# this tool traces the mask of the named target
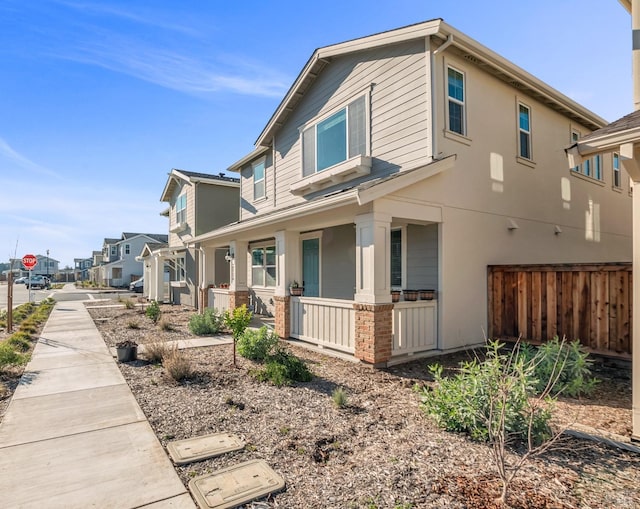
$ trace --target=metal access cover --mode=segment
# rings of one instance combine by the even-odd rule
[[[283,489],[285,485],[284,479],[275,472],[262,460],[253,460],[217,471],[213,473],[195,478],[189,482],[189,488],[195,499],[201,509],[226,509],[235,507]]]
[[[172,459],[177,466],[218,456],[225,453],[241,449],[244,447],[245,443],[236,435],[225,433],[217,433],[204,436],[170,442],[167,445],[167,449]]]

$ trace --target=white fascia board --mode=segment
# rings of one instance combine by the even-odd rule
[[[250,153],[245,156],[241,159],[230,166],[226,171],[234,172],[238,174],[243,166],[254,159],[260,156],[269,150],[269,146],[260,146],[254,150]]]
[[[352,189],[350,191],[338,194],[317,202],[310,202],[294,207],[249,220],[232,224],[190,239],[187,245],[192,246],[196,244],[206,242],[221,237],[224,242],[231,238],[239,233],[249,232],[254,229],[279,223],[293,217],[298,218],[321,212],[350,203],[357,203],[357,189]]]
[[[586,140],[584,142],[578,141],[577,145],[580,155],[587,156],[599,153],[605,153],[619,150],[620,146],[624,144],[640,142],[640,126],[632,129],[612,133]]]
[[[178,185],[178,180],[179,178],[183,179],[186,178],[184,175],[180,174],[175,169],[171,169],[173,170],[168,174],[169,176],[166,183],[160,198],[160,202],[170,202],[172,184]]]

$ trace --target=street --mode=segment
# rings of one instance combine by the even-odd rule
[[[58,301],[78,301],[91,300],[114,299],[130,297],[135,294],[125,291],[103,292],[94,290],[76,289],[74,284],[70,283],[65,285],[63,289],[59,290],[31,290],[32,297],[32,301],[38,303],[47,298],[51,297]],[[19,284],[13,284],[13,304],[14,308],[19,305],[29,301],[29,290],[25,285]],[[4,282],[0,284],[0,311],[7,310],[7,283]]]

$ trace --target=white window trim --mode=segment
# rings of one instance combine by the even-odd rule
[[[249,265],[249,271],[250,287],[253,287],[262,289],[273,290],[277,287],[278,275],[277,251],[275,239],[272,241],[265,241],[249,244],[249,257],[251,262]],[[273,266],[276,272],[274,284],[272,287],[265,284],[262,285],[254,284],[253,277],[253,268],[258,266],[253,265],[252,251],[256,249],[264,249],[268,247],[273,247],[276,257],[275,262]],[[272,266],[266,264],[266,251],[265,253],[265,262],[262,266],[264,270],[264,280],[266,284],[266,268]]]
[[[175,215],[175,221],[176,225],[181,225],[186,223],[187,207],[187,193],[185,192],[180,194],[176,200]],[[185,202],[184,207],[179,210],[178,207],[180,201],[183,196]],[[184,211],[184,216],[182,222],[180,219],[180,214]]]
[[[621,191],[622,189],[622,172],[621,161],[619,153],[615,152],[612,155],[612,187],[614,190]],[[616,156],[618,161],[618,169],[615,168],[615,164]],[[616,185],[616,180],[615,176],[617,172],[618,178],[618,185]]]
[[[253,190],[253,200],[254,202],[268,199],[267,198],[266,187],[266,175],[267,171],[266,164],[266,156],[264,156],[259,159],[251,163],[252,178]],[[264,164],[264,168],[263,179],[256,181],[255,178],[255,167],[261,164]],[[255,191],[255,187],[256,183],[263,181],[263,196],[256,196]]]
[[[516,116],[517,138],[517,151],[516,158],[521,162],[527,162],[534,163],[533,150],[533,122],[532,107],[518,98],[516,105]],[[529,130],[527,131],[520,127],[520,106],[527,108],[528,112]],[[529,157],[522,156],[522,150],[520,138],[521,132],[527,133],[529,142]]]
[[[298,127],[299,134],[298,138],[300,157],[301,178],[307,179],[325,172],[342,165],[349,161],[349,158],[337,164],[319,171],[315,170],[313,174],[303,178],[304,164],[303,141],[302,139],[304,131],[322,122],[343,109],[346,109],[348,105],[361,97],[365,98],[365,152],[364,156],[356,156],[352,159],[359,157],[365,157],[370,160],[371,152],[370,127],[371,121],[371,90],[374,84],[370,84],[365,88],[358,91],[337,105],[318,116],[311,119]],[[347,148],[347,157],[348,155],[348,146]]]
[[[445,118],[445,133],[453,135],[455,140],[460,137],[463,139],[457,141],[469,140],[468,135],[467,110],[467,75],[465,71],[445,60],[444,84],[445,108],[446,115]],[[449,96],[448,87],[448,74],[449,68],[461,74],[463,78],[463,102]],[[450,129],[450,122],[449,101],[451,100],[462,105],[463,110],[462,121],[462,128],[463,132],[459,133]]]

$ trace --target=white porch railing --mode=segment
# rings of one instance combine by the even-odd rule
[[[395,303],[393,311],[393,337],[392,356],[404,355],[436,348],[437,328],[437,301],[431,301],[403,302]]]
[[[213,288],[208,289],[208,308],[215,308],[218,312],[222,312],[226,311],[230,309],[230,299],[229,292],[227,289]]]
[[[352,301],[333,299],[310,298],[300,297],[291,297],[290,305],[291,315],[291,336],[298,339],[324,347],[331,348],[353,354],[355,350],[355,312]]]

